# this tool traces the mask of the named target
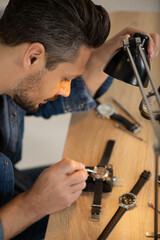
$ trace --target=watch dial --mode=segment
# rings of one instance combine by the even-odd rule
[[[98,104],[97,110],[100,115],[105,116],[109,116],[113,115],[115,111],[114,110],[113,106],[110,104],[100,104],[99,106]]]
[[[126,206],[130,205],[134,205],[136,203],[136,199],[134,194],[128,193],[127,194],[123,194],[120,198],[119,200],[121,204],[128,205]]]

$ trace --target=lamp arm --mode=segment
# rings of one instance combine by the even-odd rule
[[[158,238],[158,181],[158,168],[159,170],[158,163],[158,158],[160,155],[160,131],[158,127],[157,126],[156,121],[150,107],[149,102],[145,93],[140,76],[136,66],[130,50],[129,47],[129,42],[126,40],[124,40],[124,48],[127,52],[131,65],[138,82],[140,90],[145,102],[152,124],[153,127],[156,135],[158,139],[158,144],[154,146],[155,154],[155,206],[154,225],[154,239],[157,240]],[[141,46],[141,40],[137,38],[137,43],[139,51],[145,66],[147,73],[153,89],[156,96],[157,102],[160,110],[160,101],[158,92],[150,71],[148,64],[146,60],[143,52]]]
[[[124,45],[124,47],[127,52],[131,65],[137,79],[137,81],[139,85],[142,96],[143,97],[149,114],[152,122],[152,127],[153,125],[154,130],[160,144],[160,132],[158,127],[157,126],[156,121],[153,115],[153,112],[151,110],[150,105],[145,92],[143,87],[141,79],[136,66],[130,50],[129,47],[130,46]],[[149,77],[151,83],[154,87],[154,92],[156,95],[156,90],[157,92],[157,94],[158,100],[157,100],[159,107],[160,105],[158,93],[158,91],[156,89],[155,84],[153,80],[153,77],[151,81],[150,77],[149,75]],[[142,49],[140,45],[139,48],[141,48],[141,51]],[[148,69],[150,73],[149,67],[149,65],[148,68]],[[149,74],[150,76],[151,75],[151,73]],[[147,63],[147,60],[146,63],[148,65]],[[148,71],[146,72],[148,73]],[[125,42],[124,43],[125,45]]]
[[[139,51],[143,61],[148,75],[153,89],[157,100],[157,102],[159,106],[160,109],[160,98],[159,93],[154,82],[150,69],[148,64],[146,60],[146,58],[143,51],[142,52],[142,48],[140,44],[139,47],[138,45]]]

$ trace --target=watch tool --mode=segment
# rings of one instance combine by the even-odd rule
[[[149,178],[150,176],[150,172],[145,170],[144,170],[140,176],[138,180],[135,185],[129,193],[126,193],[120,196],[119,199],[119,207],[114,215],[103,231],[100,235],[97,240],[103,240],[107,239],[107,238],[113,229],[125,212],[129,209],[131,209],[135,207],[136,205],[136,196],[139,192],[145,183]]]

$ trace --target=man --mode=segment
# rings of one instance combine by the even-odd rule
[[[38,176],[38,173],[24,172],[22,174],[14,168],[14,164],[20,160],[23,134],[23,126],[24,116],[31,114],[48,118],[54,114],[69,112],[88,110],[95,107],[96,103],[94,97],[100,87],[99,96],[102,89],[106,91],[113,80],[103,73],[103,68],[110,57],[116,50],[122,46],[122,40],[131,36],[138,30],[134,28],[127,28],[123,30],[111,39],[105,42],[110,30],[110,23],[108,14],[102,7],[94,5],[90,0],[10,0],[10,1],[0,21],[0,71],[1,75],[0,86],[0,206],[0,239],[37,239],[43,239],[48,217],[44,217],[61,210],[71,205],[80,195],[85,186],[85,182],[87,175],[83,164],[70,159],[64,159],[58,163],[46,169]],[[157,55],[159,50],[159,36],[156,34],[150,34],[150,39],[148,47],[148,52],[151,59]]]

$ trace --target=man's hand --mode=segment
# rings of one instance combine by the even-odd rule
[[[97,58],[103,69],[107,62],[114,53],[117,50],[122,47],[123,47],[123,40],[127,39],[133,36],[135,32],[140,32],[148,36],[149,36],[149,40],[147,50],[151,60],[155,58],[158,54],[160,49],[160,35],[156,33],[147,33],[141,30],[134,27],[127,27],[121,31],[113,37],[109,39],[100,47],[94,50],[90,58],[90,59],[95,58]]]
[[[142,30],[136,28],[132,26],[133,27],[127,27],[125,28],[117,34],[112,38],[107,41],[106,44],[108,41],[109,46],[112,46],[113,50],[113,52],[112,54],[119,48],[123,46],[123,40],[130,37],[134,37],[133,36],[135,32],[139,32],[144,34],[148,36],[149,38],[149,40],[147,50],[151,60],[155,58],[158,54],[160,49],[160,35],[156,33],[148,33]]]
[[[134,27],[127,27],[121,31],[113,37],[107,40],[106,41],[101,47],[92,50],[92,53],[84,71],[83,75],[82,75],[85,82],[93,97],[97,90],[103,83],[107,77],[107,76],[103,71],[104,68],[111,57],[119,48],[123,47],[123,40],[133,36],[135,32],[140,32],[149,36],[149,40],[147,50],[151,60],[155,58],[158,54],[160,49],[160,35],[155,33],[147,33],[141,30]]]
[[[0,208],[0,217],[3,227],[5,240],[13,238],[16,235],[21,232],[32,224],[48,214],[54,213],[63,209],[71,205],[80,195],[83,189],[86,185],[85,181],[87,178],[87,172],[83,169],[85,168],[82,163],[76,162],[70,159],[63,159],[62,161],[53,165],[42,172],[33,186],[30,190],[19,195],[7,204]]]
[[[82,163],[71,160],[66,158],[50,167],[44,170],[39,177],[28,194],[34,199],[36,204],[40,207],[39,211],[41,211],[42,216],[49,214],[54,213],[63,209],[70,206],[80,195],[82,191],[86,185],[86,180],[88,175],[84,168],[86,167]]]

